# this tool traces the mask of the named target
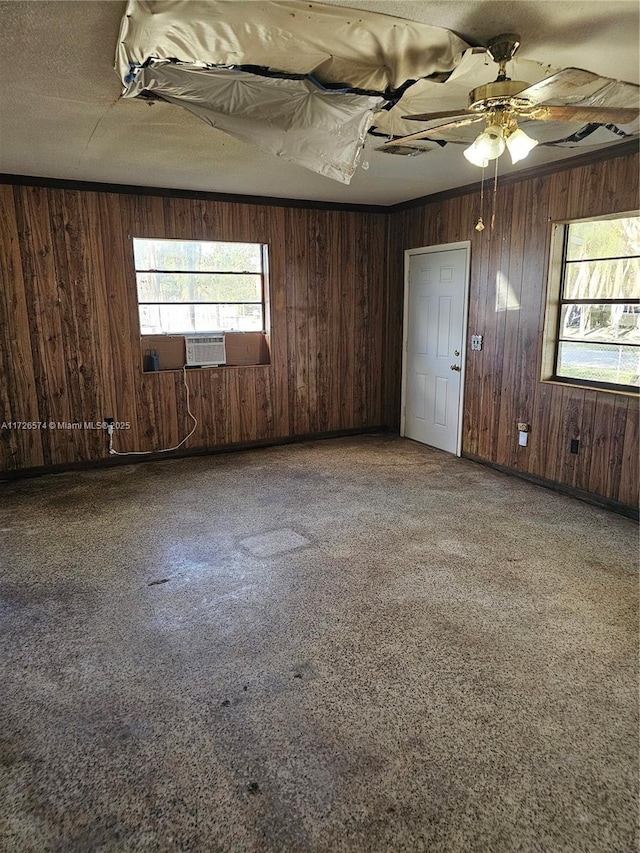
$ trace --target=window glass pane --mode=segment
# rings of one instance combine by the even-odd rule
[[[640,387],[640,348],[613,344],[605,344],[574,342],[559,342],[558,359],[556,374],[561,377],[587,380]]]
[[[247,243],[195,241],[143,239],[134,238],[134,253],[136,270],[151,270],[197,272],[197,271],[262,272],[261,244]]]
[[[190,275],[175,273],[137,273],[138,296],[139,302],[222,302],[226,301],[245,302],[261,302],[261,275],[218,275],[212,274]]]
[[[565,271],[564,299],[621,299],[625,298],[640,299],[640,258],[626,258],[617,260],[588,261],[566,264]]]
[[[160,305],[139,306],[141,331],[142,335],[155,334],[187,334],[193,332],[235,331],[263,331],[262,304],[236,305]]]
[[[564,304],[562,308],[559,332],[560,338],[590,342],[613,342],[634,344],[640,344],[640,305],[629,305],[621,304],[610,305],[595,304],[587,305]]]
[[[605,258],[634,255],[640,254],[640,217],[630,217],[588,222],[578,222],[568,225],[567,260],[595,258]]]

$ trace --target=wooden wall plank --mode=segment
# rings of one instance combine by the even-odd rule
[[[389,241],[388,245],[386,270],[388,279],[385,298],[384,345],[385,362],[384,367],[385,423],[392,427],[400,425],[403,308],[404,304],[404,250],[412,247],[412,236],[410,232],[410,225],[415,218],[404,212],[391,217],[388,226]],[[424,208],[411,212],[418,221],[422,222],[425,215]]]
[[[309,415],[308,432],[319,432],[319,400],[320,392],[318,374],[318,274],[318,255],[314,247],[317,240],[318,230],[318,224],[314,215],[315,211],[307,211],[307,245],[306,258],[307,280],[306,309],[306,327],[303,333],[307,340],[306,363],[307,389],[307,404]]]
[[[273,399],[273,390],[271,384],[271,371],[267,366],[263,366],[254,370],[255,397],[256,417],[256,428],[255,437],[274,438],[277,434],[274,430],[274,422],[272,401]]]
[[[624,451],[624,443],[629,407],[629,400],[625,397],[616,395],[613,400],[613,412],[611,428],[607,443],[611,448],[607,455],[607,468],[605,474],[605,490],[607,494],[618,495],[620,490],[620,482],[622,474]]]
[[[527,214],[531,203],[531,190],[528,184],[521,183],[508,187],[497,210],[496,217],[497,264],[493,277],[495,290],[486,309],[495,312],[492,346],[494,351],[492,368],[486,377],[487,390],[492,389],[491,398],[494,404],[488,407],[490,430],[490,442],[485,452],[503,457],[510,467],[522,468],[521,459],[528,449],[519,447],[517,440],[517,420],[527,421],[518,397],[512,390],[517,387],[520,367],[522,296]],[[512,232],[512,239],[506,238]]]
[[[470,335],[479,334],[486,328],[485,313],[488,309],[487,298],[491,244],[487,235],[472,228],[471,237],[471,262],[469,296],[468,341],[465,356],[465,388],[481,388],[485,371],[485,362],[492,358],[484,340],[482,351],[470,351]],[[463,446],[467,452],[479,455],[482,393],[470,395],[465,391],[463,422]],[[469,200],[470,210],[480,211],[479,198]],[[473,217],[477,221],[478,215]]]
[[[340,387],[340,420],[349,428],[353,427],[355,418],[353,410],[354,400],[355,344],[354,337],[356,332],[354,324],[356,294],[355,243],[351,227],[339,228],[339,255],[350,258],[351,262],[340,278],[340,296],[339,301],[340,311],[339,344],[340,365],[339,369]],[[357,220],[358,214],[348,212],[346,216],[353,222]]]
[[[327,278],[329,285],[330,323],[331,333],[329,337],[330,345],[328,356],[333,372],[331,378],[330,388],[329,429],[334,430],[341,417],[341,388],[344,381],[342,362],[342,328],[341,324],[342,310],[342,303],[341,282],[338,265],[341,254],[340,231],[340,216],[328,212],[325,219],[331,251],[326,254]]]
[[[255,374],[255,368],[251,367],[244,367],[237,372],[239,389],[240,407],[241,441],[246,442],[254,441],[258,438],[257,423],[257,408]]]
[[[367,340],[365,360],[368,367],[366,399],[369,405],[366,422],[367,426],[374,426],[385,422],[383,411],[383,386],[382,382],[384,357],[384,300],[385,292],[378,285],[379,271],[385,271],[384,280],[386,285],[386,273],[385,269],[387,241],[387,221],[388,217],[379,215],[374,218],[374,227],[368,231],[367,242],[367,282],[369,294],[369,321],[368,328],[373,332]],[[367,328],[363,324],[362,329],[363,336],[367,337]]]
[[[584,389],[567,386],[563,389],[562,402],[563,421],[561,432],[561,442],[558,449],[560,469],[558,473],[558,480],[568,485],[575,486],[576,473],[578,454],[571,453],[571,440],[580,438],[580,427],[583,417],[584,398],[585,394]]]
[[[289,252],[285,251],[286,242],[285,217],[281,215],[272,215],[266,210],[266,227],[264,242],[268,244],[268,299],[267,310],[271,367],[268,383],[264,386],[269,389],[271,395],[268,406],[272,413],[272,424],[267,437],[285,436],[289,434],[289,384],[288,377],[289,365],[287,311],[287,292],[286,281]]]
[[[304,217],[293,217],[293,242],[296,264],[296,274],[293,282],[295,311],[294,311],[292,331],[295,338],[297,358],[295,364],[294,393],[292,405],[295,416],[294,432],[302,434],[311,432],[311,410],[313,406],[312,392],[309,381],[309,340],[307,320],[308,314],[309,292],[313,284],[310,279],[308,241],[310,216],[308,211],[304,211]]]
[[[33,365],[32,342],[29,318],[29,310],[21,261],[20,246],[13,188],[3,185],[0,189],[0,315],[0,376],[0,421],[9,423],[18,422],[40,423],[43,417],[40,410]],[[43,446],[43,436],[49,435],[45,429],[18,429],[12,426],[0,429],[0,455],[8,459],[11,467],[21,467],[26,459],[33,459],[36,465],[44,465]]]
[[[600,488],[603,492],[606,487],[610,465],[615,463],[616,448],[613,441],[613,421],[616,399],[613,394],[599,394],[596,401],[592,430],[591,451],[591,462],[589,472],[589,478],[586,484],[586,491],[597,492]]]
[[[556,440],[561,419],[560,399],[552,388],[549,398],[548,417],[555,419],[552,425],[538,415],[536,408],[536,395],[540,386],[542,347],[542,323],[540,319],[541,306],[545,304],[546,283],[551,231],[548,215],[551,183],[538,178],[528,182],[531,191],[522,224],[525,234],[524,238],[523,279],[520,293],[518,375],[514,392],[517,402],[517,420],[529,423],[533,433],[540,431],[540,437],[530,435],[532,439],[540,438],[537,468],[541,459],[549,461],[554,453],[553,465],[562,461],[556,451],[556,445],[548,442]],[[520,458],[519,470],[532,472],[530,455],[526,449]]]
[[[621,465],[621,472],[617,498],[622,504],[637,506],[640,474],[640,460],[638,452],[640,445],[640,402],[636,399],[629,399],[628,405]]]
[[[212,418],[210,432],[212,442],[212,446],[219,445],[223,445],[231,442],[230,433],[230,428],[227,416],[227,410],[228,402],[226,394],[225,371],[215,371],[204,381],[211,389],[212,411]]]
[[[355,404],[353,414],[360,423],[368,423],[367,409],[369,402],[367,391],[367,359],[368,343],[371,335],[368,279],[368,271],[370,247],[367,240],[360,240],[352,247],[354,292],[353,308],[361,316],[366,318],[366,322],[359,327],[353,326],[353,373],[354,379],[353,390]],[[361,214],[353,214],[360,218]]]
[[[311,251],[315,257],[311,260],[315,293],[315,347],[313,353],[315,357],[316,409],[315,423],[318,432],[329,431],[331,402],[330,401],[332,377],[330,353],[331,339],[330,302],[329,291],[330,285],[327,258],[330,251],[328,240],[328,228],[321,223],[321,211],[310,211],[310,222],[313,222],[311,233],[312,244]]]
[[[68,381],[64,344],[63,294],[67,283],[66,260],[63,250],[59,255],[56,248],[64,238],[61,232],[62,221],[53,228],[47,191],[26,188],[20,195],[16,210],[22,261],[22,271],[27,302],[30,307],[29,318],[34,373],[41,420],[56,424],[55,428],[42,433],[42,443],[44,464],[58,464],[66,458],[74,458],[74,435],[71,429],[58,428],[57,423],[71,423],[78,412],[74,412]],[[22,400],[16,400],[13,409],[20,410]]]
[[[67,370],[67,382],[72,401],[74,421],[83,420],[83,413],[92,413],[84,421],[99,422],[106,414],[104,407],[104,391],[99,334],[100,322],[94,296],[98,269],[95,263],[100,251],[94,236],[100,232],[95,194],[65,191],[59,195],[62,203],[59,207],[54,199],[50,199],[50,209],[56,212],[53,222],[53,231],[65,240],[59,247],[66,259],[66,282],[59,282],[59,289],[65,334],[63,341]],[[104,446],[104,435],[95,430],[83,429],[73,434],[75,456],[80,461],[89,460],[99,454]]]

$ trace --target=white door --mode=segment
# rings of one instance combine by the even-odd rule
[[[461,407],[468,265],[468,247],[407,254],[409,264],[405,300],[405,347],[403,367],[403,435],[429,445],[453,453],[460,454]]]

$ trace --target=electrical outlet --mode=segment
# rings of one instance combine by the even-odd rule
[[[578,454],[579,450],[579,440],[574,438],[575,439],[571,439],[570,446],[570,452],[573,454]]]

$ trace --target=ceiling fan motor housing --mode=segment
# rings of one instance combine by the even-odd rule
[[[523,99],[518,100],[514,97],[530,85],[526,82],[513,80],[498,80],[472,89],[469,93],[469,109],[478,112],[517,106],[526,106],[528,102]]]
[[[510,61],[518,50],[521,42],[519,34],[513,33],[507,33],[491,38],[487,44],[487,51],[493,60],[498,64],[502,64]]]

